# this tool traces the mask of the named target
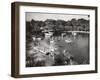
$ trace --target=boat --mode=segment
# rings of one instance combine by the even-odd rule
[[[73,41],[70,39],[66,39],[65,42],[67,43],[71,43]]]

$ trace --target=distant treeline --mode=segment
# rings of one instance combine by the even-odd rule
[[[70,21],[60,20],[48,19],[44,21],[40,21],[32,19],[31,21],[26,21],[26,34],[27,38],[32,37],[32,35],[42,36],[45,34],[41,31],[48,30],[50,30],[56,32],[56,34],[61,32],[62,31],[89,31],[89,20],[83,19],[84,18],[78,19],[72,18],[74,19],[68,20]]]
[[[44,21],[39,21],[32,19],[31,21],[27,21],[26,24],[26,29],[32,31],[40,31],[46,29],[53,30],[54,31],[61,30],[72,31],[76,30],[81,31],[89,31],[89,20],[83,19],[83,18],[75,20],[77,19],[74,18],[68,21],[62,20],[58,20],[48,19]]]

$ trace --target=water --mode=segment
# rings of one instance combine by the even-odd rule
[[[75,38],[71,35],[70,34],[66,36],[65,39],[70,39],[73,41],[70,43],[66,43],[65,40],[61,40],[56,42],[56,46],[57,44],[59,46],[59,50],[62,51],[65,49],[66,50],[72,55],[74,56],[74,61],[75,61],[79,64],[89,64],[89,34],[78,34]]]
[[[29,51],[31,50],[32,55],[34,51],[36,53],[36,55],[34,53],[33,58],[30,53],[31,52],[26,51],[28,52],[26,53],[32,57],[29,57],[30,58],[32,58],[32,60],[30,59],[28,60],[26,61],[30,63],[27,63],[27,67],[41,66],[53,66],[53,64],[58,65],[64,65],[63,60],[64,56],[63,55],[64,50],[67,50],[65,51],[69,52],[69,54],[73,56],[74,63],[75,62],[79,64],[79,65],[84,64],[89,64],[89,34],[87,33],[81,34],[83,33],[78,34],[75,36],[73,36],[73,35],[69,33],[70,34],[65,35],[67,36],[61,37],[60,35],[58,36],[53,36],[53,40],[54,40],[52,44],[53,47],[57,47],[59,49],[57,49],[58,51],[56,52],[53,52],[57,54],[57,53],[58,52],[58,56],[53,56],[55,55],[51,56],[53,55],[48,55],[44,54],[46,51],[44,53],[36,52],[33,50],[35,49],[30,49]],[[46,47],[49,48],[50,46],[50,45],[49,41],[44,39],[45,40],[40,40],[39,44],[40,45],[36,47],[44,48]],[[60,60],[60,64],[57,63],[55,64],[54,58],[56,58],[56,60]],[[32,42],[31,45],[32,46],[34,47],[32,43],[36,43],[34,42]],[[35,66],[36,62],[38,62],[37,66],[36,64]],[[28,55],[27,57],[26,55],[27,59],[28,59]],[[34,57],[36,56],[36,60]],[[46,50],[48,51],[50,50]]]

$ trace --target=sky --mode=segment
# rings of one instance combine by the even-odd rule
[[[73,19],[71,18],[75,18],[78,19],[83,18],[87,20],[89,20],[89,19],[88,15],[76,14],[60,14],[46,13],[37,13],[31,12],[27,12],[26,15],[26,21],[31,21],[32,19],[41,21],[45,21],[47,19],[51,19],[58,20],[58,19],[67,21]]]

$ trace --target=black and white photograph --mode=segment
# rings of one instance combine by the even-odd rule
[[[26,43],[26,58],[25,62],[26,67],[36,67],[45,66],[43,67],[50,66],[61,66],[78,65],[88,65],[90,64],[89,55],[90,55],[89,51],[90,45],[89,47],[90,39],[90,15],[82,14],[78,14],[56,13],[52,13],[34,12],[26,12],[25,15],[26,34],[25,36],[26,40],[25,45]]]
[[[78,74],[93,73],[97,73],[97,7],[93,6],[68,5],[49,4],[37,3],[17,2],[16,2],[12,4],[12,57],[11,55],[12,61],[12,76],[17,77],[32,77],[45,76],[66,75]]]

